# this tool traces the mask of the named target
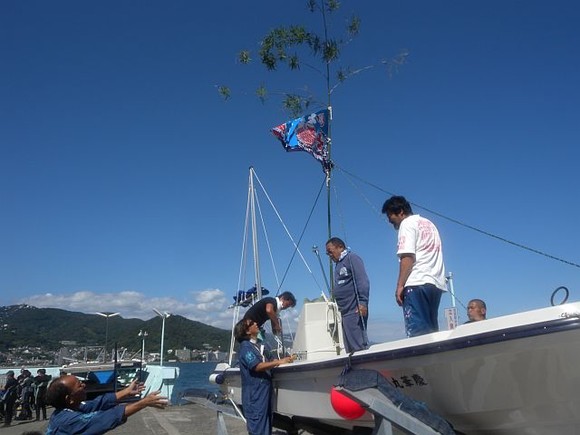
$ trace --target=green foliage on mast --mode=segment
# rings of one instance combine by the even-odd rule
[[[299,70],[303,67],[308,67],[320,73],[325,78],[327,102],[323,103],[315,99],[314,95],[306,90],[299,92],[290,92],[282,91],[274,94],[281,94],[283,107],[293,116],[298,116],[306,112],[313,102],[323,105],[331,106],[330,102],[331,94],[339,85],[352,76],[378,65],[371,65],[356,69],[348,67],[337,66],[335,76],[331,79],[331,66],[339,61],[343,47],[352,41],[359,33],[361,26],[361,19],[353,14],[346,22],[343,37],[336,38],[329,35],[328,16],[335,13],[340,7],[340,3],[336,0],[309,0],[307,4],[310,13],[320,13],[322,20],[322,30],[320,34],[307,28],[303,25],[297,25],[279,26],[269,31],[260,42],[260,47],[257,54],[261,64],[269,71],[276,71],[280,65],[286,65],[290,71]],[[385,65],[390,76],[401,65],[405,63],[408,54],[406,50],[402,50],[394,59],[380,60],[379,65]],[[240,63],[244,65],[252,63],[252,54],[250,50],[244,49],[239,52],[237,58]],[[270,94],[265,84],[260,84],[254,93],[263,104]],[[226,100],[231,98],[231,90],[228,86],[222,85],[217,87],[220,95]],[[303,59],[307,56],[311,58],[309,63]],[[322,64],[323,68],[316,67],[316,64]],[[302,49],[300,55],[298,49]]]

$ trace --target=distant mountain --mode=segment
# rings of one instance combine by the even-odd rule
[[[75,342],[79,346],[101,346],[105,345],[106,329],[106,319],[102,316],[51,308],[38,308],[27,305],[0,306],[0,353],[16,347],[40,347],[47,350],[56,350],[62,347],[62,342]],[[173,315],[165,320],[164,349],[202,349],[207,348],[228,350],[231,332],[187,319],[178,315]],[[108,318],[108,348],[112,348],[116,342],[119,347],[125,347],[135,352],[141,348],[142,340],[138,335],[139,331],[144,329],[148,334],[145,341],[146,352],[159,352],[161,336],[162,319],[158,316],[146,321],[139,319],[125,319],[120,316]]]

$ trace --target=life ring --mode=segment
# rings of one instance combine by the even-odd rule
[[[569,292],[568,288],[564,286],[560,286],[554,290],[551,296],[551,306],[555,306],[556,305],[554,301],[556,295],[560,290],[564,290],[565,294],[563,300],[557,305],[561,305],[567,302],[569,296]]]

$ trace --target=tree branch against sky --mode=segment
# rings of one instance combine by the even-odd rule
[[[341,13],[341,4],[335,0],[309,0],[307,5],[309,12],[315,16],[314,29],[302,24],[295,24],[278,26],[269,31],[261,40],[257,52],[243,48],[237,55],[238,62],[243,65],[252,64],[255,55],[266,71],[278,71],[281,66],[296,72],[308,69],[316,73],[321,80],[309,86],[305,84],[298,89],[293,89],[283,86],[281,91],[271,91],[269,86],[262,82],[256,87],[255,94],[260,101],[264,102],[272,95],[280,96],[283,108],[293,116],[299,116],[314,106],[331,107],[331,94],[345,81],[361,73],[381,66],[390,77],[407,61],[408,51],[403,48],[395,57],[383,59],[376,63],[354,68],[342,61],[342,54],[360,32],[361,20],[356,14]],[[232,89],[226,85],[218,85],[218,92],[226,101],[232,97]],[[343,22],[337,31],[333,25],[337,22]]]

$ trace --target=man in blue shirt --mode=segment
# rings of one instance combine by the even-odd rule
[[[58,378],[52,382],[47,391],[47,403],[54,406],[55,410],[50,419],[46,435],[71,435],[75,434],[94,435],[103,434],[124,423],[129,416],[147,407],[164,408],[168,403],[167,398],[159,395],[159,391],[152,393],[137,401],[129,403],[118,403],[123,399],[135,396],[144,390],[144,386],[135,380],[126,388],[115,393],[107,393],[89,401],[85,401],[86,397],[85,385],[76,376],[66,375]]]
[[[345,352],[350,353],[368,348],[368,340],[366,331],[368,315],[368,306],[370,287],[370,282],[361,258],[347,249],[344,242],[340,238],[334,237],[326,241],[326,254],[336,263],[334,271],[334,283],[333,294],[341,314]]]

